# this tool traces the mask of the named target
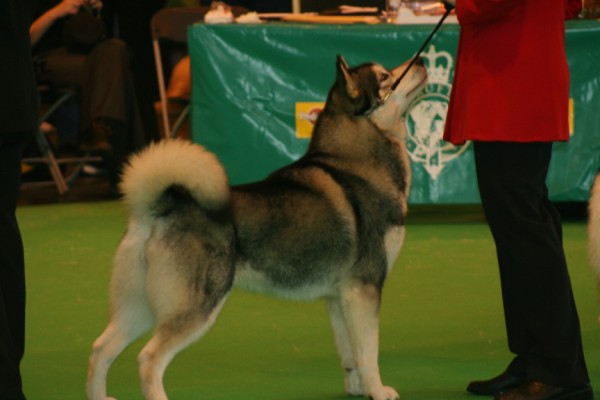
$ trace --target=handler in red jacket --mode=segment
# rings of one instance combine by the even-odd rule
[[[475,394],[490,395],[502,400],[534,399],[539,400],[559,399],[592,400],[593,395],[583,354],[579,322],[562,245],[562,229],[559,215],[549,200],[545,182],[552,152],[552,142],[569,140],[568,108],[569,94],[569,74],[565,51],[565,17],[576,14],[581,5],[579,0],[452,0],[461,27],[456,67],[444,134],[445,140],[458,145],[472,139],[481,202],[496,244],[509,348],[515,355],[505,372],[492,379],[470,383],[467,390]]]

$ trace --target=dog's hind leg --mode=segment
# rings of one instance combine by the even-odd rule
[[[145,291],[156,318],[156,332],[140,353],[138,358],[142,392],[147,400],[167,400],[163,384],[163,375],[168,365],[177,353],[202,336],[213,324],[223,305],[232,286],[234,274],[233,255],[233,231],[216,224],[211,226],[206,223],[200,231],[171,229],[172,223],[163,233],[158,228],[155,238],[151,238],[146,249],[148,264]],[[174,220],[185,227],[190,216],[185,215],[180,219]]]
[[[365,394],[374,400],[394,400],[399,399],[399,395],[394,388],[384,386],[381,381],[378,364],[379,338],[379,313],[381,293],[374,285],[355,282],[342,288],[340,295],[341,309],[346,321],[354,356],[354,360]]]
[[[364,392],[358,372],[352,347],[351,339],[348,329],[346,320],[343,313],[342,306],[339,299],[329,299],[327,303],[331,324],[333,329],[335,342],[341,361],[341,365],[344,372],[345,389],[347,394],[354,396],[359,396],[364,394]]]
[[[110,366],[120,353],[133,341],[152,327],[154,323],[154,318],[144,292],[145,270],[143,259],[143,247],[145,236],[141,230],[130,227],[129,233],[123,238],[115,257],[115,265],[111,282],[111,318],[107,327],[101,335],[94,343],[89,363],[86,391],[88,400],[106,400],[106,379]]]
[[[142,390],[146,400],[168,400],[163,384],[163,376],[166,368],[176,354],[204,335],[214,323],[226,299],[225,296],[207,315],[199,312],[199,310],[192,309],[187,313],[177,314],[159,324],[156,333],[139,354],[138,359],[140,366],[140,375]]]
[[[106,329],[102,334],[94,343],[89,365],[87,386],[86,390],[88,400],[100,400],[111,399],[106,396],[106,380],[108,371],[112,363],[123,350],[132,342],[152,326],[151,322],[144,325],[124,322],[123,318],[119,318],[110,322]]]

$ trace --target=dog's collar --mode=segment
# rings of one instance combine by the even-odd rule
[[[383,98],[379,97],[374,101],[372,106],[360,115],[363,115],[368,116],[374,112],[377,109],[383,105],[391,93],[392,92],[388,92]]]
[[[378,103],[379,102],[381,106],[382,105],[385,103],[394,91],[394,89],[390,89],[383,97],[383,98],[378,99]]]
[[[378,99],[379,105],[383,105],[394,92],[408,72],[419,58],[422,51],[422,48],[411,60],[409,64],[398,78],[392,85],[389,90],[383,97]]]

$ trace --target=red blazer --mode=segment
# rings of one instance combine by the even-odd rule
[[[567,141],[569,137],[568,112],[569,86],[569,74],[565,50],[565,17],[572,0],[456,0],[456,12],[461,27],[453,85],[446,120],[444,139],[455,144],[461,144],[468,140],[530,142]]]

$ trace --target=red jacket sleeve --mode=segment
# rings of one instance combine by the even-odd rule
[[[502,20],[519,5],[524,3],[528,0],[456,0],[457,5],[456,9],[457,17],[462,25],[486,23],[492,23],[497,20]],[[577,18],[581,11],[582,7],[582,0],[565,0],[565,19],[573,19]]]
[[[582,1],[580,0],[565,0],[565,19],[573,19],[577,18],[582,8]]]
[[[528,0],[456,0],[456,10],[457,16],[461,25],[471,25],[492,23],[498,20],[504,20],[508,14],[514,11],[517,6],[525,4]]]

